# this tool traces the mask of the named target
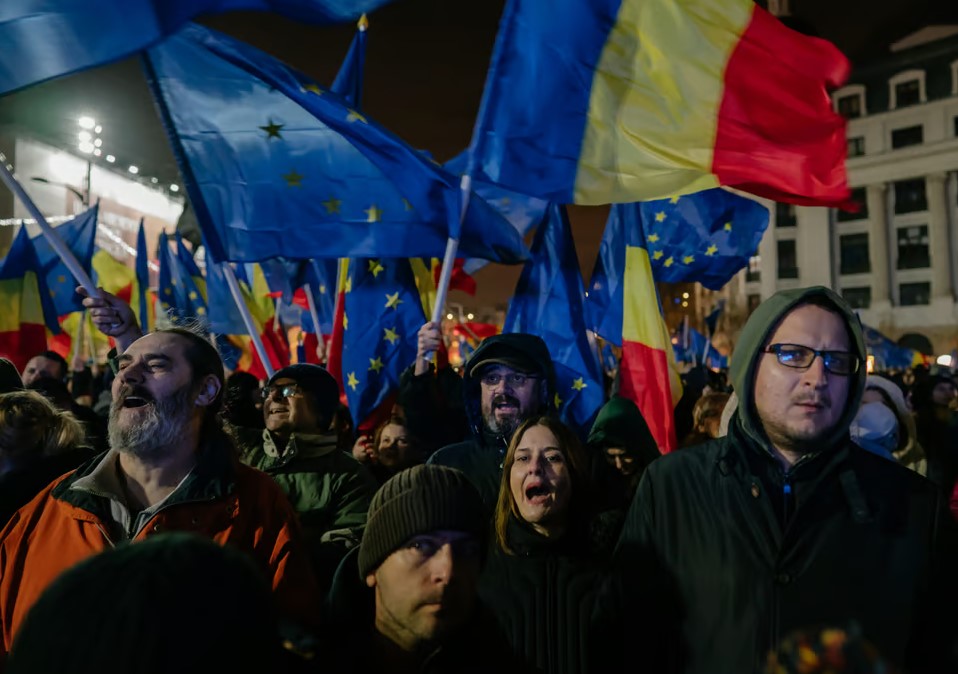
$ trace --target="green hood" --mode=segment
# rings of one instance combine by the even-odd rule
[[[761,303],[751,315],[743,329],[734,350],[730,365],[730,376],[740,402],[736,415],[738,426],[753,440],[768,450],[768,441],[756,412],[754,402],[754,380],[759,356],[769,337],[784,316],[798,305],[806,303],[813,298],[823,300],[842,316],[849,333],[852,351],[858,355],[862,363],[854,378],[843,415],[831,434],[821,442],[823,449],[830,447],[847,436],[849,427],[860,405],[866,381],[866,350],[860,321],[845,301],[831,289],[821,286],[780,291]]]
[[[588,436],[588,444],[597,449],[613,447],[624,449],[640,458],[644,465],[660,455],[659,450],[648,426],[638,407],[631,400],[619,397],[612,397],[600,410]]]

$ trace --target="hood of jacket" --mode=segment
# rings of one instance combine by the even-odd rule
[[[528,365],[522,369],[545,377],[546,389],[539,401],[541,414],[550,414],[555,412],[556,379],[553,363],[545,342],[539,336],[523,333],[510,333],[488,337],[481,342],[466,364],[464,371],[463,388],[464,404],[471,432],[477,441],[484,445],[490,442],[489,433],[485,432],[481,409],[481,388],[477,368],[486,363],[504,361],[509,366],[514,361],[522,361]],[[503,441],[506,445],[509,439],[504,437]]]
[[[624,449],[635,456],[641,463],[643,467],[661,454],[642,413],[632,400],[614,396],[601,408],[591,429],[587,441],[589,446],[599,450],[612,447]]]
[[[780,291],[761,303],[752,314],[742,330],[730,362],[730,374],[739,402],[734,421],[749,438],[768,451],[770,444],[756,410],[754,399],[754,383],[759,359],[772,334],[786,315],[800,305],[813,301],[822,303],[831,308],[843,319],[849,336],[850,350],[860,358],[860,365],[857,372],[852,375],[847,400],[841,417],[829,434],[821,439],[821,448],[826,449],[848,438],[849,428],[859,408],[866,383],[866,352],[863,334],[859,319],[845,301],[831,289],[822,286]]]

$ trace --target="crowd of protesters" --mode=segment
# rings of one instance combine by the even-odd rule
[[[355,434],[334,378],[320,365],[297,364],[280,369],[263,383],[246,373],[225,374],[218,352],[202,334],[179,326],[142,335],[127,304],[108,294],[83,300],[97,328],[115,340],[108,365],[93,371],[39,348],[22,372],[0,361],[0,672],[205,672],[223,670],[286,672],[623,672],[680,673],[950,672],[958,670],[958,392],[950,370],[867,373],[863,332],[854,313],[834,291],[820,287],[779,292],[757,307],[740,333],[728,373],[694,368],[683,375],[684,394],[674,413],[681,448],[663,456],[638,406],[611,391],[590,428],[569,428],[555,415],[555,369],[543,340],[524,333],[485,338],[459,372],[432,364],[442,338],[434,322],[421,327],[417,359],[403,375],[396,404],[379,428]]]

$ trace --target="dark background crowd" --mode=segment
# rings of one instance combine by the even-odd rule
[[[674,420],[681,447],[664,459],[637,405],[618,395],[611,375],[607,399],[590,428],[570,428],[556,418],[554,366],[542,339],[521,333],[485,338],[460,372],[432,364],[440,331],[427,322],[391,413],[372,433],[356,433],[335,381],[321,366],[301,364],[280,369],[265,383],[242,371],[225,376],[218,354],[203,336],[182,328],[140,335],[128,307],[112,296],[86,300],[94,322],[117,341],[109,364],[73,366],[41,345],[22,373],[0,359],[0,619],[4,635],[0,671],[225,671],[470,671],[829,672],[952,671],[958,638],[940,612],[952,608],[952,537],[947,505],[958,519],[958,382],[948,369],[865,373],[864,343],[851,311],[830,291],[814,289],[752,316],[729,372],[696,367],[685,373]],[[881,616],[868,608],[884,593]]]

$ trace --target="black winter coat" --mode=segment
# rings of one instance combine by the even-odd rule
[[[843,627],[854,621],[885,658],[912,671],[955,671],[948,652],[957,634],[948,610],[955,600],[954,530],[935,487],[917,474],[847,442],[795,464],[787,476],[776,461],[746,437],[740,426],[734,424],[728,437],[662,457],[648,468],[626,519],[617,554],[627,592],[622,597],[626,632],[654,635],[658,662],[668,662],[667,670],[710,674],[760,672],[768,652],[791,631],[822,625]]]
[[[543,537],[527,526],[514,520],[509,525],[510,546],[516,554],[508,555],[495,544],[480,580],[479,592],[484,604],[492,610],[517,655],[525,658],[528,664],[550,674],[568,674],[591,671],[596,654],[589,650],[598,587],[607,566],[608,557],[591,545],[586,534],[577,532],[555,541]]]

